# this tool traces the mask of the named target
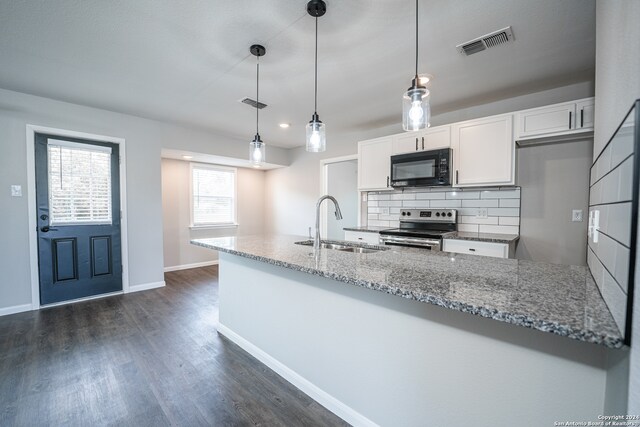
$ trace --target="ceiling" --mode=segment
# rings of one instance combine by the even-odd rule
[[[264,44],[268,52],[261,60],[261,100],[269,105],[261,111],[260,132],[266,143],[282,147],[304,146],[304,127],[313,112],[314,19],[306,14],[305,0],[197,0],[185,1],[163,0],[12,0],[0,2],[0,87],[8,89],[134,115],[208,129],[229,136],[251,140],[255,131],[255,109],[237,101],[247,96],[255,98],[255,58],[247,51],[252,43]],[[436,114],[500,99],[593,79],[595,62],[595,0],[420,0],[420,72],[432,74],[432,112]],[[401,95],[410,84],[414,68],[414,2],[410,0],[328,1],[328,13],[319,20],[319,86],[318,113],[327,126],[328,139],[341,133],[392,125],[401,121]],[[511,24],[516,41],[466,58],[457,51],[455,45]],[[280,121],[292,124],[288,130],[277,127]]]

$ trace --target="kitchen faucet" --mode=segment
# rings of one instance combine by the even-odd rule
[[[323,200],[328,199],[334,203],[335,207],[335,216],[337,220],[341,220],[342,218],[341,210],[337,201],[333,196],[327,195],[323,195],[318,201],[316,207],[316,222],[315,231],[314,246],[314,251],[320,249],[320,207]]]

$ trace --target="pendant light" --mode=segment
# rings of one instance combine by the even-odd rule
[[[418,0],[416,0],[416,49],[415,53],[416,61],[415,76],[412,82],[412,86],[407,90],[403,96],[403,129],[406,131],[413,131],[423,129],[430,126],[430,118],[429,91],[426,86],[421,84],[418,72],[418,54],[419,50],[418,37]]]
[[[261,139],[259,133],[259,83],[259,57],[265,55],[266,50],[263,46],[255,44],[250,47],[250,53],[257,57],[256,74],[257,75],[256,82],[256,133],[253,141],[250,142],[250,162],[255,167],[259,167],[265,163],[265,144]]]
[[[306,151],[311,152],[322,152],[326,150],[326,141],[325,126],[319,118],[317,111],[317,63],[318,41],[318,17],[323,16],[326,12],[326,3],[322,0],[310,0],[307,5],[307,10],[308,14],[315,18],[315,69],[314,106],[314,112],[311,120],[306,127]]]

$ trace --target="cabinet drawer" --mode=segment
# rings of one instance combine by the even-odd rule
[[[503,258],[508,258],[509,250],[509,244],[473,241],[445,239],[443,246],[443,251],[450,252],[494,257]]]
[[[369,232],[345,231],[345,240],[350,241],[369,244],[378,245],[379,243],[379,233]]]

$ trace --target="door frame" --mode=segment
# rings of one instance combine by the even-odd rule
[[[120,187],[121,231],[122,285],[122,291],[72,300],[54,304],[46,305],[47,307],[98,298],[116,294],[129,292],[128,243],[127,220],[126,173],[126,160],[125,139],[121,138],[87,133],[36,125],[26,124],[27,173],[27,182],[30,264],[31,288],[31,309],[36,310],[41,307],[40,298],[38,255],[38,249],[36,196],[35,161],[35,133],[41,133],[63,137],[68,137],[92,140],[100,142],[119,144],[120,165],[119,163]]]
[[[350,155],[324,159],[320,160],[320,196],[327,194],[328,188],[328,166],[331,164],[354,160],[358,160],[358,154],[354,154]],[[327,217],[326,210],[322,209],[320,211],[320,229],[321,235],[326,237],[327,229]],[[360,191],[356,190],[357,195],[359,202],[358,201],[357,218],[357,225],[359,226],[361,222],[361,208]]]

